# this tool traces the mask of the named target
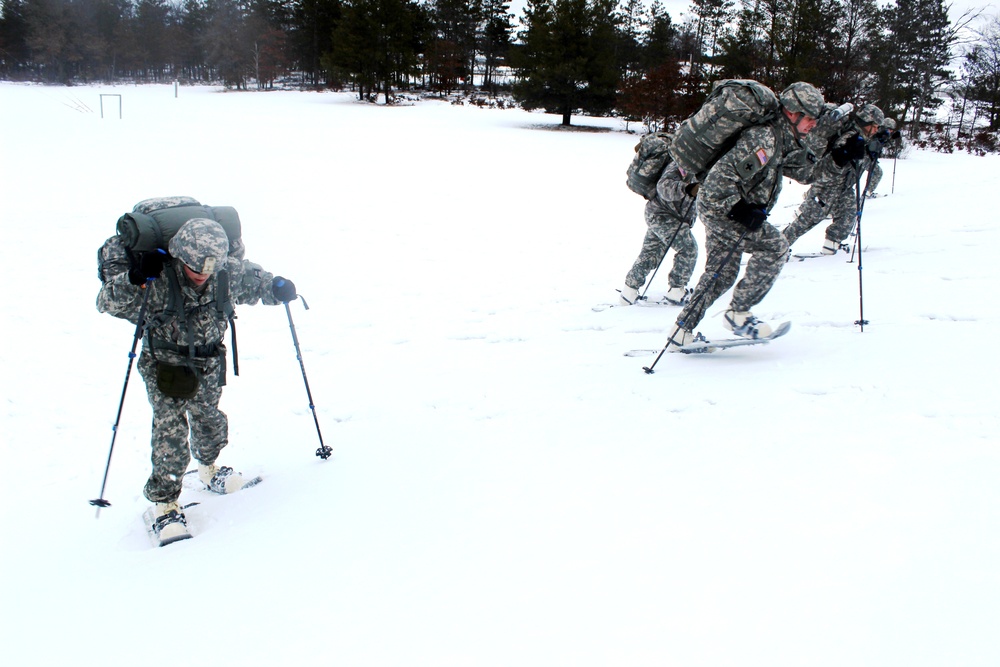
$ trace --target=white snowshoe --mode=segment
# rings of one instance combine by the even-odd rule
[[[242,474],[227,466],[208,465],[198,464],[198,478],[210,491],[222,495],[230,494],[255,485],[263,480],[259,476],[247,481]]]
[[[167,503],[158,503],[144,511],[144,519],[151,537],[157,545],[161,547],[193,537],[188,529],[186,519],[178,503],[175,501]]]

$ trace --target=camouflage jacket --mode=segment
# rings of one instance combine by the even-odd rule
[[[732,208],[741,198],[749,203],[763,205],[769,212],[776,203],[782,187],[782,177],[787,176],[802,183],[812,183],[815,155],[799,143],[788,120],[782,113],[777,118],[765,124],[745,129],[733,148],[723,155],[708,173],[698,193],[699,213],[718,219],[725,219]]]
[[[680,168],[675,162],[671,162],[665,169],[656,186],[656,196],[648,202],[647,207],[652,209],[654,213],[661,213],[666,214],[682,222],[693,224],[696,214],[695,199],[688,194],[685,188],[693,182],[684,177]]]
[[[179,262],[168,263],[158,278],[143,288],[129,283],[127,272],[120,273],[104,283],[98,295],[96,304],[99,311],[137,323],[143,302],[146,297],[144,348],[154,347],[156,357],[171,363],[178,363],[188,357],[189,344],[196,346],[204,351],[197,356],[214,356],[203,352],[215,347],[224,352],[222,344],[228,323],[225,307],[220,301],[228,302],[230,312],[233,304],[253,305],[260,301],[267,305],[281,304],[272,294],[273,275],[255,263],[229,256],[224,272],[217,273],[198,289],[188,280]],[[182,303],[176,304],[178,292]],[[224,296],[228,288],[228,300]]]

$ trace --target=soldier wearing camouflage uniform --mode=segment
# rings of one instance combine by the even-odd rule
[[[710,306],[736,282],[742,253],[751,254],[744,277],[736,286],[729,309],[725,312],[725,326],[741,337],[756,338],[768,336],[772,327],[754,317],[750,309],[762,300],[771,288],[785,263],[788,245],[781,233],[766,220],[781,191],[783,176],[809,183],[816,157],[800,142],[813,128],[824,109],[823,95],[811,84],[800,82],[791,85],[778,96],[780,108],[775,118],[742,131],[734,147],[722,155],[708,173],[698,193],[698,213],[706,228],[706,271],[701,277],[689,302],[677,319],[677,330],[669,342],[680,347],[695,341],[694,330]]]
[[[645,283],[650,272],[658,267],[671,247],[675,250],[673,266],[668,277],[670,288],[664,297],[665,302],[675,305],[686,304],[690,290],[686,287],[695,269],[698,252],[698,246],[691,229],[696,217],[695,197],[700,184],[685,181],[677,164],[672,162],[665,169],[656,186],[656,195],[645,204],[645,220],[648,227],[640,253],[626,277],[620,299],[621,305],[632,305],[638,299],[638,291]]]
[[[831,223],[825,230],[825,240],[820,252],[830,255],[835,254],[853,229],[857,218],[859,177],[867,170],[872,168],[873,162],[867,147],[868,141],[874,137],[884,119],[882,111],[874,105],[868,103],[854,113],[853,121],[844,129],[834,133],[828,140],[828,149],[816,166],[814,183],[807,192],[795,218],[782,232],[790,247],[799,238],[825,218],[833,218]]]
[[[137,367],[145,382],[153,413],[152,436],[152,472],[144,488],[144,496],[155,504],[156,530],[162,544],[189,536],[185,519],[177,504],[184,476],[192,455],[198,463],[199,478],[216,493],[230,493],[243,487],[243,477],[231,468],[216,466],[216,460],[228,441],[228,418],[218,407],[225,380],[226,347],[223,343],[228,314],[226,305],[264,303],[271,306],[296,299],[294,283],[264,271],[258,264],[229,255],[230,241],[219,222],[198,218],[185,222],[169,242],[169,257],[155,253],[143,253],[132,267],[105,282],[97,298],[97,310],[137,323],[145,301],[143,346]]]

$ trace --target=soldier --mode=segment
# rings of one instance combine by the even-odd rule
[[[97,310],[138,323],[144,300],[146,304],[143,345],[137,368],[145,382],[153,413],[152,434],[152,472],[144,488],[144,496],[155,504],[153,528],[162,545],[189,537],[185,518],[178,505],[184,475],[193,454],[200,479],[213,492],[224,494],[243,489],[244,478],[230,467],[216,465],[217,457],[228,442],[228,418],[218,407],[225,380],[226,347],[222,344],[232,303],[277,305],[298,298],[292,282],[264,271],[259,265],[229,255],[230,241],[220,223],[199,217],[184,223],[169,242],[169,256],[153,252],[141,254],[135,265],[104,282],[97,299]]]
[[[815,126],[824,109],[824,99],[819,90],[806,82],[796,82],[779,95],[780,109],[775,118],[743,130],[733,147],[721,156],[706,176],[698,193],[698,213],[706,228],[706,269],[688,303],[677,318],[677,330],[669,341],[678,347],[695,341],[693,331],[709,307],[736,282],[743,252],[751,255],[743,279],[736,285],[729,308],[725,313],[725,326],[738,336],[748,338],[767,337],[772,329],[749,311],[766,296],[785,263],[788,246],[783,235],[766,220],[780,193],[783,175],[807,183],[815,163],[813,154],[800,142]]]
[[[675,250],[674,264],[668,277],[670,288],[662,300],[673,305],[682,305],[686,303],[691,291],[687,285],[694,271],[698,253],[698,246],[691,229],[696,217],[695,197],[700,184],[686,181],[676,163],[669,163],[665,169],[656,186],[656,195],[647,201],[645,208],[645,220],[648,227],[640,253],[626,277],[620,299],[621,305],[632,305],[638,297],[638,289],[642,287],[651,271],[659,265],[671,247]]]
[[[873,161],[868,153],[868,143],[875,135],[884,119],[882,111],[876,105],[866,104],[854,113],[853,121],[844,129],[834,133],[828,141],[828,149],[816,166],[814,183],[807,192],[795,218],[782,232],[790,247],[799,238],[825,218],[832,218],[832,222],[826,229],[821,253],[831,255],[837,252],[854,227],[857,215],[858,180],[861,173],[871,168]]]

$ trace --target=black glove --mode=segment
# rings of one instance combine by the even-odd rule
[[[867,147],[868,156],[873,160],[875,160],[879,158],[884,147],[884,142],[877,137],[875,137],[868,142]]]
[[[764,206],[759,204],[750,204],[741,198],[732,208],[728,215],[729,219],[745,226],[751,231],[759,230],[766,221],[769,215]]]
[[[293,301],[297,298],[297,293],[293,282],[280,276],[274,276],[272,283],[272,292],[275,298],[279,301],[286,303]]]
[[[158,277],[163,269],[165,260],[168,257],[164,251],[158,249],[153,251],[140,253],[135,265],[131,266],[128,272],[128,279],[131,284],[139,286],[143,285],[150,279],[154,279]]]
[[[847,141],[843,145],[833,149],[831,152],[832,159],[837,166],[842,167],[855,160],[859,160],[864,157],[866,148],[866,141],[860,136],[855,136]]]

